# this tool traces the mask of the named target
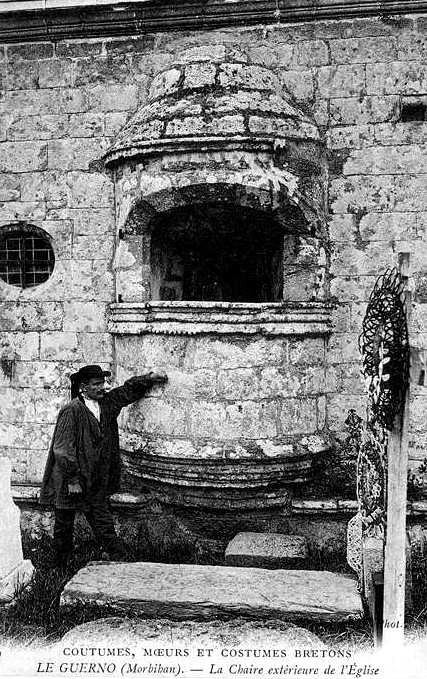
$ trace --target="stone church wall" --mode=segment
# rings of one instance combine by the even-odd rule
[[[154,74],[171,64],[182,50],[197,46],[213,55],[222,45],[233,46],[237,58],[274,69],[301,107],[314,117],[327,142],[329,167],[330,300],[336,302],[323,375],[318,375],[318,348],[308,338],[300,362],[316,372],[316,397],[323,410],[324,426],[341,436],[348,410],[353,407],[363,416],[365,405],[364,386],[359,374],[358,338],[367,300],[378,273],[399,262],[399,253],[409,253],[415,301],[411,320],[411,343],[424,348],[427,337],[427,121],[402,122],[402,112],[415,103],[427,107],[426,17],[412,16],[385,22],[376,18],[202,31],[160,33],[138,37],[47,43],[9,44],[0,48],[1,97],[0,106],[0,227],[22,221],[41,228],[51,236],[56,258],[55,271],[45,284],[24,290],[0,282],[0,436],[3,452],[12,459],[15,483],[39,483],[58,407],[68,396],[68,375],[84,363],[114,364],[113,342],[107,328],[108,307],[115,299],[113,274],[115,230],[113,181],[102,165],[102,156],[125,123],[145,100]],[[415,471],[427,453],[426,397],[423,387],[413,387],[410,462]],[[157,416],[154,395],[150,402],[154,424]]]

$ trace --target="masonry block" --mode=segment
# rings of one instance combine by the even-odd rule
[[[94,41],[90,42],[86,41],[82,42],[74,41],[66,42],[68,41],[59,41],[56,45],[56,53],[58,57],[67,57],[71,58],[86,57],[101,53],[103,45],[102,41]]]
[[[90,235],[102,237],[106,234],[114,233],[114,211],[112,205],[105,207],[94,207],[86,208],[68,209],[59,214],[55,213],[58,217],[72,219],[74,224],[74,233],[77,235]]]
[[[286,87],[286,88],[297,101],[309,101],[313,99],[314,95],[314,78],[312,70],[294,71],[286,71],[281,72],[280,77],[282,86]]]
[[[100,302],[84,302],[77,300],[73,300],[64,302],[64,331],[76,331],[93,333],[100,332],[105,332],[106,326],[107,304]]]
[[[350,177],[340,177],[331,181],[331,205],[333,212],[338,213],[379,212],[391,212],[398,206],[394,189],[396,179],[392,176],[356,176]],[[410,193],[405,196],[402,189],[400,196],[402,203],[399,207],[402,211],[406,202],[415,201],[415,186],[423,182],[422,178],[405,178],[409,184]],[[424,204],[422,196],[420,202]]]
[[[21,197],[23,201],[32,201],[30,200],[44,201],[57,207],[64,207],[67,205],[68,193],[67,176],[59,169],[57,170],[42,172],[25,172],[21,178]]]
[[[2,153],[0,157],[0,171],[5,172],[25,172],[37,170],[44,170],[47,165],[47,145],[42,142],[34,141],[32,142],[6,142],[2,144]]]
[[[77,259],[82,260],[87,259],[108,260],[109,263],[112,260],[114,251],[114,234],[110,234],[104,237],[100,243],[99,236],[78,235],[73,238],[73,256]]]
[[[3,205],[0,217],[1,217],[0,225],[9,225],[11,222],[22,221],[36,222],[45,220],[47,207],[45,201],[31,202],[21,202],[16,200],[5,202]]]
[[[388,146],[384,148],[373,148],[353,151],[344,166],[343,171],[344,175],[361,174],[365,175],[372,174],[403,175],[412,174],[426,174],[427,170],[427,161],[424,157],[420,146],[414,144],[409,147],[403,148],[400,146]]]
[[[178,367],[183,365],[186,349],[189,342],[189,338],[184,336],[164,337],[166,336],[145,335],[141,343],[137,337],[130,337],[121,338],[116,347],[118,363],[134,372],[139,371],[143,371],[151,366],[156,365],[166,370],[170,367]]]
[[[215,340],[204,339],[195,343],[190,340],[187,350],[186,365],[196,368],[242,368],[266,365],[276,365],[281,363],[284,358],[283,348],[276,342],[265,339],[256,340],[248,342],[244,340],[230,342]]]
[[[69,361],[83,360],[83,355],[82,348],[79,343],[77,333],[69,332],[45,331],[41,337],[40,356],[42,360]]]
[[[105,41],[105,49],[107,54],[113,53],[116,54],[122,54],[142,53],[147,52],[151,54],[154,48],[154,37],[151,35],[141,35],[137,37],[114,39]]]
[[[243,369],[231,370],[219,370],[218,375],[217,393],[219,397],[230,400],[249,399],[254,397],[258,391],[257,386],[258,380],[254,369],[248,368]]]
[[[307,68],[315,66],[321,66],[329,64],[329,50],[328,45],[325,41],[319,40],[314,40],[310,41],[301,41],[296,44],[295,48],[294,59],[298,65]]]
[[[374,136],[375,142],[383,146],[388,145],[395,146],[400,145],[423,144],[427,143],[427,126],[422,121],[382,123],[375,125]]]
[[[302,568],[308,557],[308,546],[306,538],[298,535],[287,535],[276,533],[265,533],[243,532],[238,534],[228,543],[225,553],[225,564],[229,566],[242,566],[264,568],[283,568],[287,569]]]
[[[220,66],[219,73],[219,82],[224,88],[229,85],[246,87],[250,89],[261,90],[267,90],[278,91],[280,84],[278,80],[271,71],[260,66],[253,65],[225,63]]]
[[[372,146],[375,141],[375,129],[374,125],[348,125],[350,126],[331,127],[326,134],[327,146],[331,149],[341,149],[360,148]],[[352,100],[344,100],[347,101],[354,101]],[[331,119],[331,124],[334,124]]]
[[[347,97],[359,97],[365,93],[365,65],[352,64],[350,65],[337,65],[320,67],[318,71],[318,93],[321,98]]]
[[[99,163],[109,142],[99,139],[77,138],[75,139],[51,140],[48,144],[48,167],[65,171],[76,170],[86,170],[90,168],[91,163],[97,162]]]
[[[6,440],[11,447],[22,448],[26,449],[30,451],[41,450],[45,456],[48,449],[53,431],[53,425],[46,425],[46,423],[41,424],[32,422],[27,422],[24,427],[20,421],[19,424],[2,422],[0,425],[0,436],[2,440]]]
[[[2,320],[2,331],[23,331],[27,332],[35,331],[61,329],[63,320],[63,309],[62,304],[54,302],[27,302],[23,303],[9,302],[2,302],[0,305],[0,316]]]
[[[185,67],[185,73],[183,87],[186,88],[195,89],[208,86],[212,86],[215,82],[216,68],[214,64],[205,61],[203,62],[190,64]]]
[[[91,110],[94,109],[98,112],[101,111],[119,111],[134,110],[138,102],[138,91],[136,85],[113,85],[97,86],[87,90]]]
[[[297,434],[305,434],[314,433],[317,429],[317,403],[315,398],[287,398],[283,400],[281,408],[280,419],[283,433],[286,435]]]
[[[7,138],[8,131],[13,122],[13,117],[12,113],[6,113],[4,114],[0,114],[0,141],[5,141]]]
[[[9,422],[35,422],[35,404],[32,398],[32,391],[28,389],[18,389],[11,387],[2,387],[0,390],[0,407],[4,421]]]
[[[10,62],[15,61],[23,61],[27,60],[30,61],[48,59],[54,56],[54,44],[50,42],[41,43],[30,43],[11,45],[7,47],[7,57]]]
[[[101,173],[77,172],[70,172],[67,177],[67,183],[69,187],[69,203],[70,207],[78,208],[97,207],[110,207],[113,203],[113,185],[110,179]]]
[[[51,114],[36,116],[25,116],[16,118],[10,125],[7,132],[7,138],[11,141],[44,140],[63,137],[67,134],[69,128],[68,123],[68,119],[65,115]]]
[[[56,59],[52,60],[47,60],[39,63],[39,88],[48,88],[71,87],[74,85],[75,75],[75,63],[70,59]]]
[[[108,363],[112,364],[113,360],[113,339],[110,333],[92,332],[88,332],[84,333],[78,333],[79,341],[81,345],[83,360],[88,364]]]
[[[268,439],[275,438],[278,434],[278,405],[273,401],[263,401],[259,402],[249,401],[241,401],[226,406],[226,415],[222,433],[220,432],[219,438],[234,439],[232,438],[255,439]]]
[[[427,39],[424,32],[411,33],[405,32],[397,36],[397,61],[406,61],[423,60],[427,51]]]
[[[2,173],[0,176],[0,201],[12,201],[19,200],[20,196],[20,185],[19,176],[12,174]]]
[[[194,374],[171,368],[168,368],[167,373],[168,377],[168,381],[160,388],[150,392],[153,397],[163,395],[168,400],[179,399],[191,402],[193,402],[196,397],[195,378]]]
[[[295,396],[299,394],[314,394],[323,392],[325,379],[323,366],[298,366],[297,368],[281,369],[280,370],[274,367],[261,369],[259,393],[262,398]]]
[[[398,96],[394,95],[387,96],[366,96],[362,98],[336,98],[330,100],[330,121],[332,126],[337,125],[355,125],[360,126],[364,124],[372,124],[398,120],[400,113],[400,100]],[[370,139],[372,146],[374,142],[372,133]]]
[[[133,80],[132,72],[129,66],[129,59],[126,55],[120,54],[109,54],[100,56],[96,55],[88,58],[77,59],[75,63],[75,85],[79,87],[92,86],[97,87],[101,85],[108,86],[119,86],[132,84]]]
[[[395,38],[390,36],[373,36],[369,37],[348,38],[333,40],[329,42],[332,63],[347,64],[393,61],[397,55],[397,42]]]
[[[130,431],[139,432],[143,431],[149,435],[172,436],[186,436],[188,432],[188,404],[177,401],[167,402],[159,398],[151,398],[147,395],[140,404],[135,405],[128,409],[124,415],[127,427]]]
[[[74,113],[87,111],[88,107],[88,101],[86,93],[82,90],[68,88],[70,89],[47,89],[6,92],[2,104],[2,108],[4,112],[13,112],[18,113],[22,116],[51,115],[65,113]]]
[[[59,411],[70,399],[70,391],[66,388],[62,389],[52,388],[48,389],[42,388],[28,390],[26,391],[31,391],[34,404],[34,421],[40,423],[55,424],[56,422]]]
[[[399,212],[423,212],[427,210],[427,195],[426,191],[427,183],[427,175],[411,176],[400,175],[395,178],[394,187],[395,185],[395,210]]]
[[[366,68],[366,73],[367,93],[370,94],[427,94],[427,65],[419,62],[402,62],[396,61],[394,62],[375,64],[368,64]]]
[[[48,390],[55,388],[69,390],[70,386],[69,376],[80,367],[78,362],[50,361],[30,360],[32,361],[17,361],[15,372],[12,383],[18,387],[30,387],[34,389],[42,388]]]
[[[104,117],[104,132],[105,136],[112,137],[116,136],[122,128],[123,128],[129,117],[128,112],[124,111],[115,111],[111,112],[107,112]],[[76,134],[75,136],[87,136],[85,135],[80,135]]]
[[[4,88],[11,91],[16,90],[26,91],[38,88],[39,80],[39,70],[40,66],[38,61],[21,61],[15,62],[9,66],[9,71],[4,79]]]
[[[191,409],[189,422],[191,435],[197,438],[207,438],[220,440],[223,439],[226,426],[226,406],[222,403],[214,403],[198,401],[192,405]]]
[[[323,364],[325,353],[325,340],[322,338],[306,338],[302,339],[296,340],[293,339],[289,341],[289,365],[301,364],[316,365]]]
[[[152,81],[149,92],[150,99],[155,99],[166,95],[171,94],[177,90],[179,81],[181,76],[181,70],[174,68],[157,75]]]
[[[330,289],[332,298],[344,302],[354,302],[358,303],[367,302],[369,298],[378,275],[337,276],[332,279]],[[355,322],[357,330],[361,330],[363,318],[358,316],[357,319],[352,320],[352,327]]]
[[[195,394],[197,398],[208,399],[212,399],[216,397],[217,393],[217,373],[212,370],[208,370],[200,369],[191,374],[193,374]]]
[[[9,358],[15,360],[28,360],[37,359],[39,356],[39,333],[35,332],[0,332],[0,356],[3,358]]]

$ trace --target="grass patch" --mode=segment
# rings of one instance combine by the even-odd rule
[[[96,610],[83,605],[68,611],[59,607],[60,594],[67,581],[81,568],[92,560],[99,560],[100,552],[92,538],[81,539],[76,545],[66,573],[62,575],[51,567],[51,540],[45,537],[42,541],[26,543],[24,551],[25,557],[31,559],[35,567],[35,574],[30,585],[19,593],[14,603],[7,608],[0,609],[0,633],[3,643],[30,646],[54,643],[69,630],[82,623],[109,615],[105,609]],[[330,647],[360,651],[369,651],[373,649],[373,632],[369,619],[359,621],[337,624],[324,624],[306,621],[301,625],[320,638],[324,644]],[[427,638],[427,573],[422,563],[413,573],[414,609],[406,621],[405,638],[409,642],[418,642]],[[345,553],[328,554],[320,550],[311,553],[310,566],[313,570],[325,570],[353,574],[347,563]],[[180,554],[176,553],[168,560],[162,550],[152,554],[147,552],[138,556],[138,560],[155,560],[167,562],[178,561]],[[193,563],[207,562],[203,559],[194,559]]]
[[[0,635],[3,640],[14,640],[24,645],[28,645],[53,642],[62,636],[68,629],[81,622],[82,615],[77,615],[74,621],[63,616],[59,606],[60,594],[66,583],[78,570],[90,560],[99,559],[99,551],[93,541],[84,541],[77,545],[65,574],[61,574],[57,569],[52,568],[52,551],[51,540],[47,537],[37,542],[23,540],[24,555],[31,560],[35,568],[35,572],[31,581],[28,586],[19,592],[11,605],[0,609]]]

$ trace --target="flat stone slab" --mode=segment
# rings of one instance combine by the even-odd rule
[[[326,646],[318,637],[308,630],[288,622],[277,620],[254,621],[240,618],[232,620],[197,621],[149,620],[132,619],[120,617],[108,617],[78,625],[64,635],[58,644],[60,646],[68,646],[95,645],[101,641],[107,646],[142,646],[148,643],[157,647],[183,646],[197,644],[198,647],[237,647],[243,645],[249,647],[267,647],[276,646],[282,648],[320,648]]]
[[[302,566],[308,557],[308,544],[306,538],[302,536],[271,533],[241,532],[234,537],[228,545],[225,552],[225,563],[229,565],[268,568],[297,568]]]
[[[195,619],[233,618],[240,617],[256,619],[277,618],[283,620],[339,621],[356,620],[363,617],[361,600],[356,587],[356,580],[346,576],[325,571],[272,570],[249,568],[179,564],[91,562],[77,573],[66,585],[61,596],[61,607],[92,607],[96,610],[105,609],[123,614],[131,614],[146,618]]]

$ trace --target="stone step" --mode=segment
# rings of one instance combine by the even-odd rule
[[[179,564],[91,562],[77,573],[66,585],[61,596],[61,606],[67,608],[84,606],[87,611],[92,605],[98,618],[102,608],[114,613],[138,615],[145,618],[196,619],[234,618],[239,616],[254,619],[307,620],[325,622],[357,620],[363,617],[361,600],[356,588],[356,580],[344,575],[325,571],[289,570],[270,570],[254,568]]]
[[[225,552],[225,564],[231,566],[238,566],[281,569],[298,568],[303,567],[308,557],[308,544],[306,538],[302,536],[272,533],[241,532],[234,537],[228,545]]]

